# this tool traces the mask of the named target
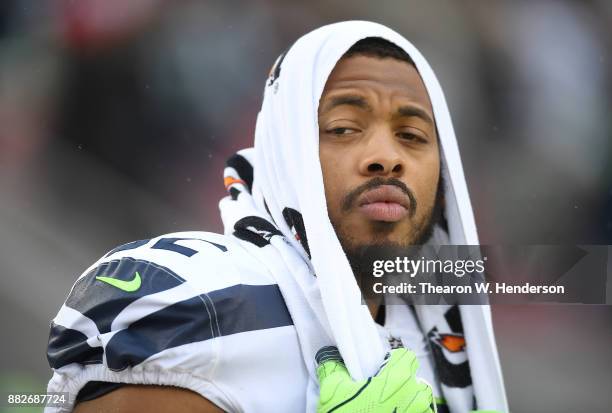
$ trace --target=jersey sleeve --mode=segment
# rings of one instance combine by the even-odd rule
[[[89,383],[98,382],[178,386],[195,391],[228,412],[237,410],[232,396],[215,384],[215,369],[220,357],[222,335],[220,313],[225,306],[241,306],[241,280],[233,275],[230,254],[220,235],[201,233],[180,233],[149,240],[137,241],[120,247],[110,252],[83,273],[74,284],[67,299],[51,323],[47,355],[53,374],[48,386],[48,392],[69,392],[69,404],[60,408],[47,408],[48,412],[71,412],[78,392]]]

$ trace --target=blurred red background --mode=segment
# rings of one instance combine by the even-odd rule
[[[259,0],[220,2],[141,0],[118,2],[95,0],[45,2],[8,0],[0,3],[0,249],[2,348],[0,355],[0,389],[14,390],[15,383],[41,390],[50,376],[44,354],[49,324],[76,277],[102,254],[118,244],[180,230],[222,230],[216,204],[223,195],[222,164],[233,151],[252,144],[255,119],[268,69],[277,56],[300,35],[321,25],[347,19],[367,19],[389,25],[410,39],[429,59],[444,88],[454,120],[482,244],[612,244],[611,38],[612,3],[604,1],[412,1],[368,2]],[[495,306],[494,319],[510,401],[513,412],[608,411],[612,401],[609,373],[612,362],[611,306]]]

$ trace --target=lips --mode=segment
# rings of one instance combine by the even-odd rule
[[[396,222],[404,218],[409,213],[410,203],[410,199],[399,187],[392,185],[383,185],[365,192],[358,198],[358,209],[368,218],[375,221],[392,222]]]

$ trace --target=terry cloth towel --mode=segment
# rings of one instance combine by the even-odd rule
[[[367,37],[381,37],[399,46],[411,56],[424,82],[432,103],[442,150],[442,171],[445,181],[445,215],[449,232],[443,237],[449,244],[478,245],[478,239],[453,127],[441,88],[431,68],[416,48],[399,34],[380,24],[361,21],[351,21],[324,26],[298,39],[290,49],[278,58],[266,82],[263,104],[257,119],[254,148],[241,151],[229,161],[225,173],[225,184],[231,194],[219,203],[226,234],[240,238],[243,244],[276,279],[295,324],[304,360],[310,375],[305,412],[315,412],[318,395],[314,356],[321,347],[332,344],[338,347],[353,378],[359,380],[374,374],[385,356],[374,322],[366,306],[361,305],[361,295],[350,266],[328,217],[318,150],[318,104],[327,79],[339,59],[355,42]],[[463,399],[475,399],[477,408],[508,412],[507,404],[488,306],[461,306],[457,311],[466,343],[465,347],[472,385],[443,390],[451,412],[467,411]],[[449,309],[430,305],[416,311],[424,328],[435,328]],[[460,397],[452,396],[459,391]]]

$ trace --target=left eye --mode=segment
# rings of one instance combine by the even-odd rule
[[[334,128],[327,131],[329,133],[337,135],[346,135],[355,132],[355,129],[344,127],[336,127],[338,128]]]
[[[407,132],[399,132],[398,131],[397,136],[404,140],[413,141],[425,142],[426,140],[420,136],[413,133]]]

